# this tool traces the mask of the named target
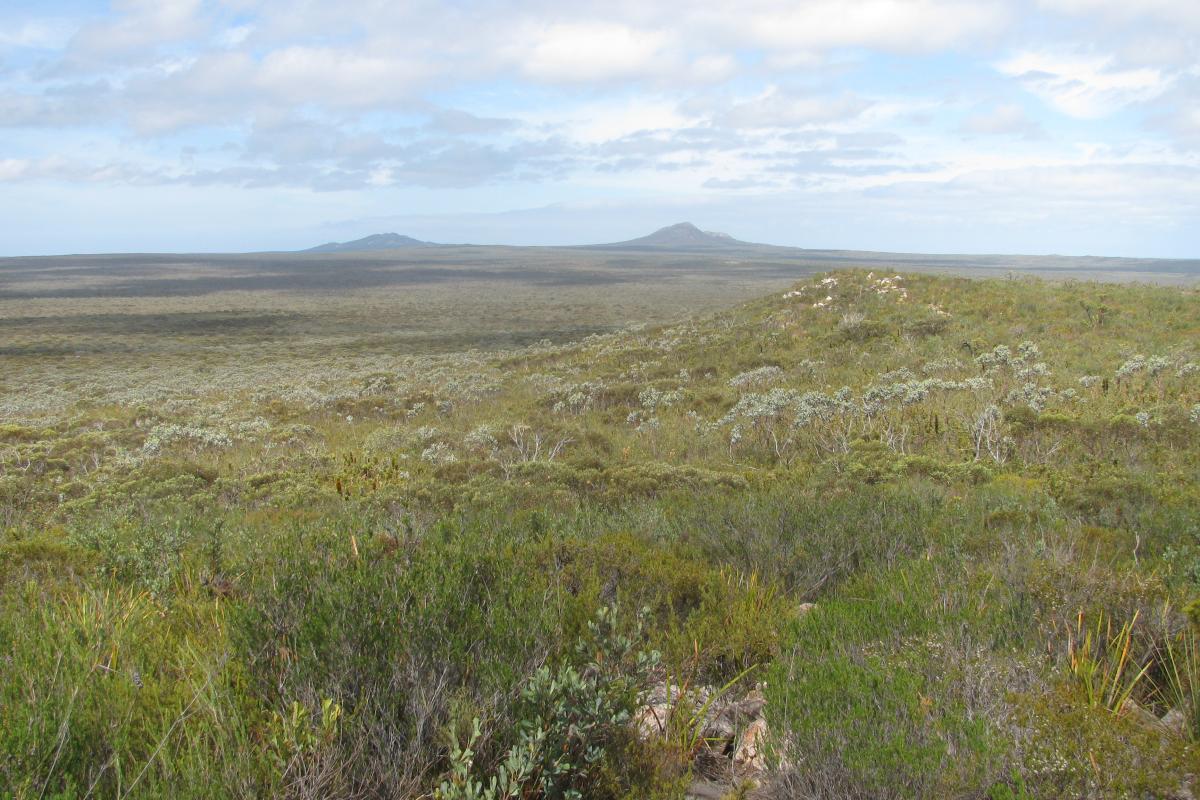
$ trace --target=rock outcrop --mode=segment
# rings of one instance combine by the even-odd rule
[[[634,716],[633,723],[640,737],[646,740],[661,739],[678,744],[690,761],[695,780],[687,793],[690,798],[722,798],[736,791],[740,797],[765,798],[770,796],[767,754],[770,731],[764,712],[766,699],[759,686],[740,696],[720,693],[716,688],[705,686],[682,688],[662,682],[654,686],[643,705]]]

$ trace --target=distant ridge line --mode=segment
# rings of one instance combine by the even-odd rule
[[[619,242],[581,246],[590,249],[667,250],[698,251],[744,249],[748,247],[763,247],[768,246],[738,240],[726,233],[702,230],[690,222],[680,222],[660,229],[646,236]]]
[[[360,239],[344,242],[330,242],[300,251],[311,253],[324,253],[404,249],[422,247],[436,246],[435,244],[392,232],[369,235]]]
[[[739,240],[726,233],[702,230],[691,222],[680,222],[659,229],[648,235],[630,240],[611,243],[571,246],[576,248],[606,250],[699,251],[738,250],[773,247]],[[330,242],[300,251],[304,253],[330,253],[391,250],[442,246],[437,243],[425,241],[395,233],[380,233],[345,242]]]

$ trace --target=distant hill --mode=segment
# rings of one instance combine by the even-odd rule
[[[680,222],[660,229],[646,236],[622,242],[586,246],[591,249],[667,250],[693,251],[700,250],[733,250],[760,246],[751,243],[738,240],[726,233],[703,231],[690,222]]]
[[[432,243],[395,233],[381,233],[346,242],[331,242],[307,249],[300,252],[321,253],[406,249],[410,248],[432,246]]]

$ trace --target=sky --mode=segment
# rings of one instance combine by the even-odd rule
[[[0,0],[0,255],[148,251],[231,251],[294,249],[388,230],[443,243],[563,244],[616,241],[684,220],[747,240],[805,247],[902,251],[1200,257],[1200,0],[766,0],[663,2],[656,0],[443,0]]]

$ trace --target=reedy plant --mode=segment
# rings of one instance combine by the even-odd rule
[[[699,657],[699,650],[696,646],[693,663],[689,674],[685,676],[681,670],[673,674],[668,670],[666,677],[666,701],[669,712],[664,732],[666,742],[685,762],[692,763],[703,747],[716,741],[703,736],[711,720],[711,714],[717,702],[727,695],[740,683],[758,668],[757,664],[749,666],[724,684],[710,692],[703,692],[694,687],[692,683]]]
[[[1094,625],[1085,625],[1085,616],[1080,610],[1074,629],[1068,628],[1067,655],[1070,671],[1089,708],[1103,707],[1114,713],[1121,713],[1152,666],[1152,662],[1148,661],[1135,671],[1138,662],[1132,660],[1133,630],[1138,618],[1138,612],[1114,631],[1112,618],[1100,613]]]
[[[1156,693],[1166,707],[1183,715],[1183,735],[1193,741],[1200,741],[1200,632],[1194,623],[1190,623],[1175,636],[1168,636],[1163,645],[1163,656],[1160,661],[1162,676]]]

